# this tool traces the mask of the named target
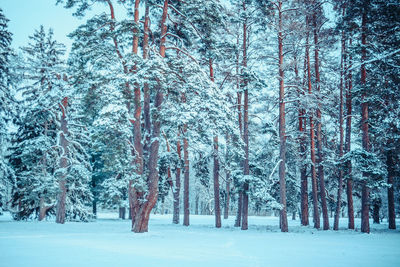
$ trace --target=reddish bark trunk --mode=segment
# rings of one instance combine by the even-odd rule
[[[172,190],[174,190],[174,186],[173,184],[171,170],[170,166],[168,166],[167,171],[167,182],[170,186]],[[170,147],[169,142],[165,133],[163,132],[164,137],[166,142],[167,150],[168,153],[172,152],[171,151]]]
[[[247,86],[248,82],[246,78],[243,80],[244,96],[243,133],[244,148],[245,156],[243,167],[243,172],[245,176],[249,175],[249,126],[248,105],[249,101],[248,96],[248,90]],[[248,207],[249,197],[248,193],[249,187],[249,183],[247,179],[243,186],[242,207],[242,221],[241,230],[248,230]],[[245,18],[243,25],[243,68],[246,69],[247,67],[247,18]],[[246,12],[246,3],[247,2],[243,1],[243,11]]]
[[[307,170],[307,166],[304,162],[306,159],[306,128],[307,122],[306,117],[306,112],[299,101],[299,113],[298,117],[299,121],[299,135],[300,133],[299,143],[300,157],[301,163],[300,170],[301,192],[301,224],[305,226],[309,226],[309,215],[308,192]],[[305,86],[307,74],[307,61],[305,57],[304,62],[304,74],[303,87]],[[299,98],[304,97],[306,88],[302,89],[299,89]],[[298,70],[296,65],[295,73],[298,78]]]
[[[159,156],[159,143],[161,124],[159,116],[155,116],[152,123],[151,143],[149,150],[148,170],[149,172],[147,182],[148,191],[146,194],[145,201],[140,201],[138,205],[138,209],[135,220],[134,219],[133,231],[137,233],[148,232],[148,224],[150,213],[157,201],[158,195],[158,182],[159,178],[157,165]],[[165,45],[167,29],[166,20],[168,12],[169,1],[165,0],[164,3],[161,21],[161,30],[160,53],[161,57],[165,57]],[[161,107],[163,100],[163,93],[160,88],[157,88],[156,99],[155,97],[154,105],[157,113],[161,113]]]
[[[150,98],[149,85],[145,81],[143,89],[143,97],[144,101],[143,108],[144,125],[145,133],[144,131],[145,139],[143,147],[144,153],[145,158],[148,159],[149,155],[150,140],[151,134],[151,130],[150,107]],[[143,36],[143,59],[148,59],[149,41],[149,30],[150,32],[149,25],[150,20],[149,15],[149,7],[148,0],[145,0],[145,16]]]
[[[318,154],[317,152],[318,158],[318,174],[320,189],[320,196],[322,209],[323,219],[323,230],[329,230],[329,218],[327,206],[325,187],[324,173],[323,158],[322,133],[322,127],[321,108],[321,104],[319,101],[317,111],[317,148]],[[316,15],[314,12],[313,16],[314,38],[314,43],[315,69],[316,85],[316,89],[319,94],[320,91],[320,83],[319,60],[319,52],[318,33],[317,26]]]
[[[346,76],[347,80],[346,101],[346,107],[347,111],[346,118],[346,124],[345,151],[346,153],[350,152],[351,148],[351,134],[352,112],[352,73],[351,69],[352,65],[352,57],[350,54],[349,59],[349,65],[348,76]],[[348,218],[348,229],[355,229],[354,218],[354,213],[352,189],[353,184],[352,177],[352,164],[350,160],[346,163],[347,175],[346,173],[347,179],[347,188],[346,192],[347,196]],[[352,44],[352,39],[350,37],[349,43],[351,47]]]
[[[242,104],[242,93],[240,90],[240,77],[239,68],[240,64],[239,59],[239,50],[237,50],[236,57],[236,81],[237,99],[238,119],[240,138],[244,139],[243,138],[243,134],[242,117],[242,108],[241,110]],[[241,225],[242,213],[242,191],[240,188],[239,192],[238,201],[238,205],[235,222],[235,227],[240,227]],[[237,47],[239,47],[239,34],[238,32],[237,39]]]
[[[62,150],[62,154],[60,159],[59,166],[62,171],[61,177],[59,177],[59,191],[57,199],[56,214],[56,223],[65,224],[66,208],[66,175],[68,164],[69,151],[67,138],[66,137],[68,134],[68,123],[66,117],[67,108],[68,104],[68,99],[69,98],[65,97],[59,105],[62,113],[61,120],[61,124],[60,143]]]
[[[214,191],[214,204],[215,224],[216,228],[220,228],[221,226],[221,219],[220,198],[219,177],[219,166],[218,147],[218,135],[214,136],[213,145],[213,160],[214,165],[213,169]],[[214,81],[214,72],[212,59],[210,57],[209,62],[209,64],[210,78],[213,83]]]
[[[314,122],[313,115],[314,111],[310,109],[310,137],[311,171],[312,185],[313,207],[313,216],[314,228],[320,229],[320,221],[318,205],[317,183],[316,172],[315,146],[315,141]],[[307,71],[307,76],[308,92],[311,96],[312,93],[311,74],[311,69],[309,49],[309,34],[307,31],[306,44],[306,49]],[[308,17],[306,20],[308,26]]]
[[[135,160],[136,174],[140,177],[143,173],[144,166],[143,151],[142,137],[141,122],[141,115],[142,111],[141,102],[141,90],[139,84],[135,83],[134,86],[134,124],[134,150],[133,152]],[[135,218],[138,207],[134,206],[139,204],[133,200],[141,200],[133,195],[137,192],[132,187],[133,181],[129,181],[129,196],[130,210],[132,222],[132,226],[134,226],[136,218]],[[133,41],[132,50],[134,54],[138,54],[138,47],[139,41],[138,30],[135,28],[133,31]],[[138,25],[139,23],[139,6],[140,0],[135,0],[134,19],[135,24]],[[136,66],[134,66],[134,71],[136,71]]]
[[[188,140],[186,136],[187,130],[187,125],[184,125],[184,140],[183,138],[184,146],[184,216],[183,225],[185,226],[189,226],[189,217],[190,213],[189,206],[189,159],[188,144]]]
[[[135,0],[134,9],[134,21],[137,27],[133,29],[133,38],[132,51],[135,55],[136,54],[138,53],[139,37],[139,30],[138,32],[139,24],[139,8],[140,0]]]
[[[339,157],[342,158],[344,149],[344,141],[343,118],[343,93],[344,81],[346,74],[345,70],[347,66],[346,62],[345,45],[346,42],[344,32],[342,32],[342,44],[341,69],[340,73],[341,79],[340,78],[339,107],[339,130],[340,136],[339,153]],[[337,200],[335,213],[334,224],[333,230],[339,230],[339,221],[341,206],[341,199],[343,183],[343,172],[342,165],[339,165],[338,189],[337,196]],[[345,10],[343,8],[343,16]]]
[[[369,152],[369,142],[368,107],[368,103],[366,99],[367,95],[365,90],[366,84],[366,67],[365,63],[366,59],[366,30],[367,24],[366,20],[367,18],[365,9],[362,16],[362,36],[361,34],[362,42],[362,47],[361,52],[362,54],[361,59],[362,63],[361,68],[361,85],[365,88],[362,97],[362,121],[361,125],[362,129],[362,144],[365,151]],[[362,198],[361,221],[361,231],[365,233],[370,233],[369,218],[369,189],[367,185],[368,175],[365,171],[363,174],[362,189]]]
[[[213,144],[214,150],[214,167],[213,171],[214,177],[214,206],[215,220],[215,224],[216,228],[220,228],[221,226],[221,217],[220,200],[219,179],[219,169],[218,148],[218,136],[215,136],[214,139],[214,146]]]
[[[282,232],[288,232],[288,226],[286,206],[286,182],[285,178],[286,150],[286,144],[285,121],[285,105],[284,86],[283,53],[283,42],[282,9],[282,1],[278,1],[278,8],[279,24],[278,33],[279,73],[279,126],[280,148],[280,159],[279,172],[280,194],[280,203],[282,206],[280,213],[280,227]]]

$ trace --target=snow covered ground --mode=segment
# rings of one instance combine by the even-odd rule
[[[191,216],[191,226],[172,225],[172,215],[152,215],[149,232],[144,234],[135,234],[130,231],[130,222],[117,219],[117,214],[103,213],[95,223],[76,223],[70,222],[63,225],[56,224],[52,221],[40,222],[13,222],[8,214],[0,216],[0,266],[8,267],[83,266],[129,266],[133,267],[164,266],[212,267],[255,266],[352,266],[371,266],[375,267],[388,266],[400,266],[400,230],[388,231],[386,223],[374,225],[371,234],[362,234],[358,231],[341,230],[340,232],[315,230],[310,227],[299,227],[299,221],[290,221],[289,233],[279,233],[277,217],[249,217],[249,231],[243,231],[233,227],[234,217],[223,221],[223,229],[214,229],[214,216]],[[347,222],[345,218],[340,225],[345,227]]]

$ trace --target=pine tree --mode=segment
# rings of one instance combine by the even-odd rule
[[[10,83],[10,57],[12,52],[10,47],[12,38],[12,34],[8,30],[8,19],[4,16],[2,8],[0,10],[0,148],[0,214],[7,209],[6,204],[8,197],[8,193],[10,186],[10,178],[12,182],[12,169],[10,169],[6,158],[6,152],[8,145],[9,138],[7,129],[7,125],[11,115],[9,111],[11,106],[12,100],[10,92],[11,88]]]
[[[30,37],[31,43],[22,49],[26,58],[19,68],[23,74],[24,86],[19,89],[23,97],[23,101],[18,106],[20,115],[17,122],[18,133],[13,139],[13,146],[10,161],[15,171],[16,181],[14,186],[12,204],[15,219],[26,219],[36,214],[40,221],[48,214],[56,214],[62,216],[59,222],[64,223],[65,216],[71,219],[89,220],[85,205],[92,196],[87,192],[88,184],[87,179],[90,167],[87,163],[86,153],[81,145],[81,129],[74,131],[73,127],[68,130],[66,122],[74,122],[73,112],[69,112],[68,100],[73,92],[68,88],[66,72],[61,58],[64,52],[64,46],[53,40],[53,33],[51,29],[47,34],[43,26]],[[55,208],[56,204],[63,207],[61,212]]]

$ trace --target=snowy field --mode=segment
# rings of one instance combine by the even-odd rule
[[[279,233],[277,217],[249,217],[249,231],[243,231],[233,227],[234,217],[223,221],[223,229],[214,229],[214,216],[191,216],[191,227],[171,224],[172,215],[152,215],[148,234],[134,234],[130,231],[130,220],[117,220],[117,214],[103,213],[95,223],[76,223],[70,222],[61,226],[51,221],[43,222],[13,222],[8,214],[0,216],[0,266],[8,267],[87,266],[129,266],[133,267],[164,266],[186,266],[190,267],[201,266],[207,267],[216,266],[221,267],[246,266],[311,266],[371,266],[375,267],[388,266],[400,266],[400,231],[387,231],[387,224],[372,225],[372,234],[362,234],[358,231],[341,230],[340,232],[315,230],[310,227],[299,227],[299,221],[290,221],[289,233]],[[345,218],[340,225],[345,227],[347,223]]]

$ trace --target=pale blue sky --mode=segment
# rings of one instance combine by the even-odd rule
[[[6,17],[10,20],[9,25],[9,29],[13,34],[13,39],[12,46],[16,49],[19,47],[27,45],[29,41],[28,36],[32,35],[35,29],[39,29],[40,25],[44,25],[46,30],[51,27],[54,32],[54,36],[56,40],[65,44],[69,50],[72,43],[67,36],[70,33],[86,20],[90,16],[95,13],[93,11],[82,20],[72,16],[73,10],[66,9],[61,5],[56,5],[56,0],[0,0],[0,5]],[[103,11],[108,12],[107,6],[99,4],[96,8],[96,12],[98,13]],[[124,11],[120,10],[116,7],[117,16],[121,17],[125,15]]]

